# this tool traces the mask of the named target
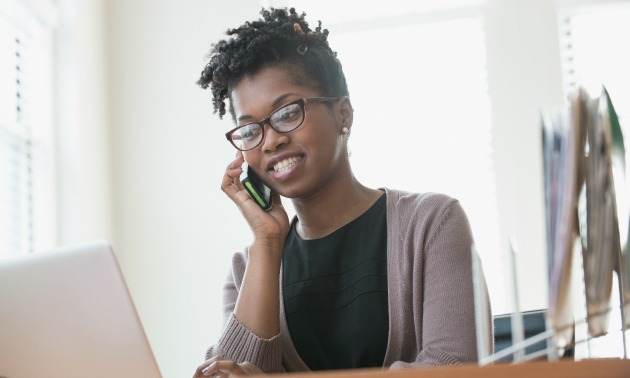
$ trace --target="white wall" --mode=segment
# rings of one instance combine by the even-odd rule
[[[547,271],[545,237],[545,225],[540,118],[540,112],[561,109],[564,105],[558,28],[554,1],[544,0],[487,0],[486,23],[488,59],[488,77],[489,91],[492,103],[492,122],[493,144],[502,249],[508,252],[511,238],[517,253],[516,258],[519,297],[521,310],[547,308]],[[507,288],[506,296],[509,301],[511,291]]]
[[[57,227],[57,241],[61,246],[101,238],[113,239],[112,201],[109,144],[109,111],[107,99],[107,49],[105,43],[105,29],[103,15],[103,2],[96,1],[59,0],[56,59],[57,73],[56,88],[57,94],[55,104],[56,111],[57,159],[57,214],[59,221]]]
[[[77,76],[68,84],[71,102],[64,106],[71,112],[60,117],[64,123],[61,172],[62,241],[72,242],[95,237],[108,237],[113,243],[164,377],[190,376],[203,357],[204,351],[218,336],[221,329],[221,288],[232,253],[248,243],[250,236],[236,209],[219,189],[221,177],[234,152],[222,135],[232,125],[228,119],[221,123],[211,111],[210,93],[194,85],[204,63],[203,55],[226,29],[258,16],[259,0],[220,1],[206,0],[152,1],[144,0],[60,0],[60,4],[75,11],[74,49],[64,55]],[[545,307],[545,271],[538,117],[538,109],[560,106],[562,99],[553,2],[546,0],[490,0],[486,17],[488,28],[495,36],[488,37],[489,89],[493,99],[494,142],[502,239],[506,245],[508,235],[515,235],[521,251],[518,262],[527,274],[521,274],[521,289],[532,291],[531,282],[537,282],[543,289],[522,307]]]
[[[212,112],[210,92],[201,90],[195,83],[205,63],[204,57],[211,44],[219,39],[228,28],[257,16],[260,6],[257,0],[224,1],[192,0],[165,1],[135,0],[108,0],[107,5],[107,22],[111,133],[111,156],[114,190],[114,221],[116,229],[115,247],[153,348],[165,377],[190,376],[203,359],[206,348],[217,339],[222,323],[220,293],[232,253],[248,243],[249,234],[235,207],[220,191],[220,181],[227,165],[235,154],[223,135],[231,124],[229,118],[222,124]]]

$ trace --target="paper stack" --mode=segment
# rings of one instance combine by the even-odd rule
[[[605,334],[608,328],[613,271],[619,272],[624,286],[628,288],[628,273],[630,266],[627,253],[622,254],[622,244],[627,247],[627,240],[621,241],[615,189],[615,180],[625,186],[625,176],[613,173],[613,166],[623,166],[625,172],[625,152],[622,135],[618,119],[606,90],[597,98],[592,98],[585,90],[581,89],[570,100],[569,112],[543,116],[542,123],[543,135],[542,139],[545,187],[548,259],[549,265],[549,321],[556,332],[558,347],[564,347],[572,342],[573,329],[572,298],[579,294],[579,289],[571,286],[573,271],[572,256],[575,249],[582,257],[587,319],[590,336],[595,337]],[[622,219],[621,227],[629,227],[629,219]]]

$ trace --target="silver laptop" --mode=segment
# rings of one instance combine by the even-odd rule
[[[0,260],[0,378],[58,377],[63,378],[86,377],[108,377],[159,378],[161,375],[110,245],[104,240],[77,246],[36,253],[8,259]]]

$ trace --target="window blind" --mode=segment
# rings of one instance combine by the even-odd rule
[[[630,137],[630,126],[628,122],[630,115],[630,53],[626,45],[630,39],[630,1],[612,1],[607,5],[597,1],[598,6],[567,7],[562,13],[561,26],[561,37],[565,90],[567,94],[574,92],[578,86],[583,86],[593,95],[599,95],[602,85],[606,86],[620,118],[621,127],[625,127],[624,134]]]
[[[0,210],[2,217],[0,240],[3,255],[13,254],[32,250],[33,240],[31,189],[32,189],[31,146],[31,134],[28,119],[28,97],[26,90],[24,77],[28,70],[25,66],[25,45],[29,45],[26,36],[22,33],[5,17],[0,20],[0,94],[0,177],[2,181],[0,188]]]
[[[43,25],[39,13],[18,1],[7,1],[0,9],[0,257],[32,252],[36,248],[39,235],[51,234],[52,222],[41,222],[37,219],[50,217],[49,206],[49,198],[38,193],[53,192],[49,179],[52,174],[53,163],[50,152],[52,143],[51,124],[51,106],[52,60],[51,31]],[[38,227],[38,223],[47,224],[48,230]],[[36,204],[43,199],[42,206]]]

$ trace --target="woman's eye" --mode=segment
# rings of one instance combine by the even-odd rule
[[[285,123],[293,121],[299,118],[301,111],[300,107],[297,105],[291,105],[281,109],[274,114],[274,121],[277,122]]]
[[[241,139],[246,140],[251,140],[255,139],[259,136],[261,129],[256,125],[247,125],[249,126],[245,126],[240,129],[240,133]]]

